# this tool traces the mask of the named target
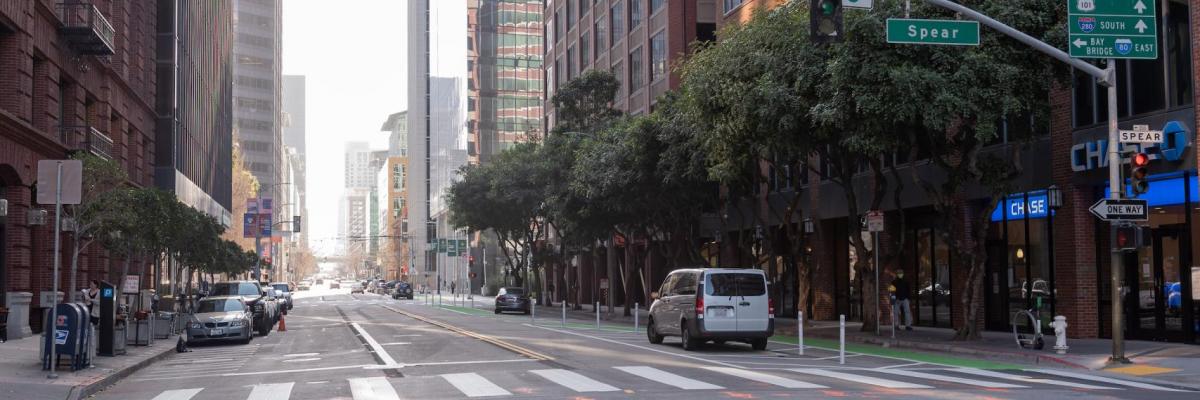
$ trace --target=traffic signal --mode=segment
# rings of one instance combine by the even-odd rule
[[[810,0],[810,40],[817,44],[841,42],[843,25],[841,0]]]
[[[292,229],[293,227],[292,231],[298,233],[302,231],[301,216],[297,215],[293,216]]]
[[[1147,179],[1148,171],[1148,166],[1150,159],[1146,153],[1133,153],[1130,159],[1130,175],[1131,197],[1136,197],[1147,192],[1149,188],[1149,183]]]
[[[1115,247],[1120,250],[1130,251],[1134,251],[1141,247],[1149,246],[1148,239],[1148,233],[1144,228],[1134,225],[1125,225],[1123,226],[1118,226],[1115,233],[1114,242]]]

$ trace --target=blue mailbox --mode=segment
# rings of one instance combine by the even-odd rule
[[[81,303],[61,303],[56,306],[56,321],[50,321],[50,312],[46,312],[43,334],[43,369],[49,370],[52,362],[58,363],[62,356],[70,356],[72,371],[81,369],[90,364],[89,353],[90,346],[88,313],[85,305]],[[54,346],[55,359],[51,360],[50,346]]]

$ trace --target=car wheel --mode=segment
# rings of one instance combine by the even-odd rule
[[[685,320],[681,324],[681,334],[682,348],[686,351],[690,351],[698,349],[700,342],[696,339],[692,337],[689,329]]]
[[[250,344],[251,341],[253,337],[253,333],[248,329],[245,331],[246,335],[246,336],[240,343],[244,345]]]
[[[647,330],[647,335],[648,341],[652,344],[661,344],[663,341],[663,336],[657,332],[656,325],[652,319],[648,322]]]
[[[762,338],[758,339],[753,339],[751,342],[752,348],[759,351],[766,350],[768,342],[767,338]]]

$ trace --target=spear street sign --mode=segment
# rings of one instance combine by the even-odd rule
[[[1147,201],[1143,199],[1101,199],[1090,208],[1090,211],[1099,218],[1105,221],[1144,221],[1148,220],[1148,208]]]
[[[887,43],[915,44],[957,45],[976,46],[980,44],[980,32],[979,23],[975,21],[947,20],[915,19],[889,18],[886,23]]]
[[[1068,25],[1069,34],[1068,41],[1069,54],[1076,58],[1154,59],[1158,58],[1158,44],[1155,0],[1067,0],[1069,16]]]

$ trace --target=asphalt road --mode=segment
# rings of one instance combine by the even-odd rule
[[[972,399],[1085,398],[1195,399],[1199,394],[1132,380],[1054,370],[993,370],[940,365],[899,358],[849,353],[843,366],[834,351],[809,348],[799,357],[795,345],[772,342],[766,351],[753,351],[745,344],[710,345],[698,352],[684,352],[673,337],[661,345],[650,345],[642,334],[624,328],[592,329],[585,324],[569,324],[564,329],[555,315],[532,324],[529,316],[492,314],[481,310],[426,306],[420,301],[397,300],[370,294],[349,294],[347,289],[333,290],[320,286],[298,294],[295,307],[286,318],[287,330],[256,338],[250,345],[224,344],[197,346],[189,353],[175,354],[94,395],[95,399],[144,399],[167,400],[208,399],[430,399],[484,397],[537,398],[643,398],[666,399],[878,397],[891,399],[916,398]]]

